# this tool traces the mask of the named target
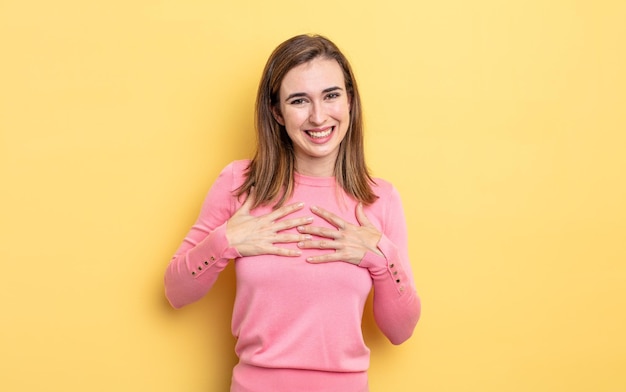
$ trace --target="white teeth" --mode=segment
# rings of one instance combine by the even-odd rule
[[[307,132],[311,137],[316,138],[320,138],[327,137],[331,133],[333,128],[330,128],[324,131],[315,132],[311,131],[307,131]]]

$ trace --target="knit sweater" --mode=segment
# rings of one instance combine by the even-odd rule
[[[313,264],[306,261],[307,257],[328,253],[333,250],[303,249],[300,257],[265,255],[243,257],[229,244],[225,234],[227,221],[242,205],[243,197],[239,199],[232,194],[243,182],[249,160],[231,162],[221,173],[207,195],[198,218],[168,266],[165,276],[166,296],[173,307],[178,308],[198,300],[207,293],[230,260],[234,260],[237,285],[231,331],[237,339],[235,350],[240,362],[233,373],[232,392],[293,391],[305,385],[307,391],[367,391],[367,371],[369,364],[369,350],[363,340],[361,325],[365,301],[374,286],[373,309],[377,325],[392,343],[399,344],[410,337],[420,316],[421,306],[415,288],[408,257],[406,225],[399,195],[395,188],[385,180],[375,179],[373,190],[379,199],[363,209],[366,215],[382,234],[378,247],[383,256],[368,252],[358,265],[342,262]],[[340,188],[333,177],[308,177],[295,173],[295,191],[286,203],[305,202],[305,208],[285,217],[314,216],[312,225],[334,228],[331,224],[313,214],[307,207],[317,205],[339,216],[347,222],[358,225],[355,213],[357,202]],[[271,212],[271,206],[262,206],[252,210],[252,215],[258,216]],[[297,244],[287,243],[278,246],[297,249]]]

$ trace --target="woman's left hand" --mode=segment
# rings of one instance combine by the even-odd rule
[[[303,249],[330,249],[334,252],[318,256],[306,258],[308,262],[315,263],[342,261],[358,265],[368,251],[383,256],[377,246],[382,234],[369,220],[363,210],[363,206],[360,202],[356,208],[356,215],[359,225],[350,224],[338,216],[322,208],[315,206],[311,207],[312,212],[333,225],[336,229],[322,227],[311,225],[297,227],[300,233],[313,235],[321,238],[298,242],[298,246]]]

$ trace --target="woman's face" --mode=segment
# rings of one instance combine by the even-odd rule
[[[288,134],[293,143],[296,161],[296,169],[302,174],[320,176],[332,176],[340,145],[347,132],[350,121],[350,98],[346,90],[343,72],[338,62],[333,59],[317,58],[309,62],[300,65],[290,70],[284,77],[279,92],[279,111],[274,109],[274,116],[279,123],[285,127]]]

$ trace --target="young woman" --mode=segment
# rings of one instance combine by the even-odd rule
[[[420,316],[420,301],[415,289],[408,256],[406,224],[398,191],[385,180],[370,178],[364,158],[361,104],[356,82],[348,61],[332,42],[321,36],[299,35],[278,46],[267,61],[259,87],[256,104],[257,151],[253,159],[233,162],[224,168],[207,195],[198,218],[168,266],[165,277],[166,295],[172,306],[178,308],[202,298],[207,293],[229,261],[234,259],[237,285],[232,324],[239,361],[233,371],[231,392],[331,391],[352,392],[368,391],[369,350],[364,343],[361,328],[364,305],[370,291],[374,290],[373,309],[377,325],[393,344],[399,344],[410,337]]]

